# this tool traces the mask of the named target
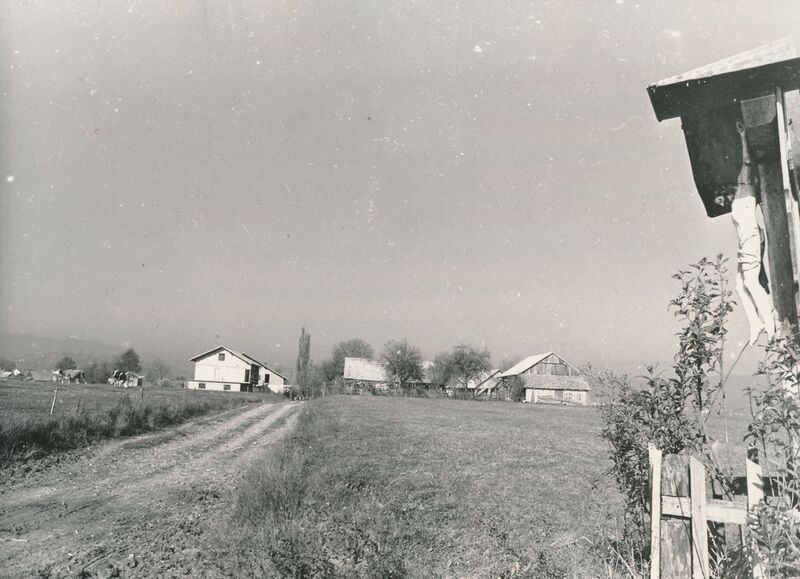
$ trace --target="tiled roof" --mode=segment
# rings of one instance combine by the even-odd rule
[[[359,380],[375,382],[387,382],[387,378],[385,370],[382,364],[378,361],[366,358],[345,357],[343,379]]]

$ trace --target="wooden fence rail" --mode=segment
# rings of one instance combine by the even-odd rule
[[[709,523],[721,524],[746,525],[749,512],[753,510],[764,495],[761,467],[750,460],[746,461],[745,489],[746,502],[737,502],[707,497],[706,469],[703,464],[693,457],[685,455],[663,455],[654,445],[649,446],[649,464],[651,527],[650,531],[651,543],[651,579],[708,579],[711,575],[709,555]],[[763,573],[757,565],[753,570],[753,577],[757,579],[763,577]]]

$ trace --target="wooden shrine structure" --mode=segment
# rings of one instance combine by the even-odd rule
[[[800,213],[798,176],[795,172],[789,120],[786,107],[786,93],[800,89],[800,59],[796,56],[792,39],[787,38],[653,84],[647,90],[658,121],[680,117],[695,184],[708,216],[712,218],[730,213],[745,153],[749,152],[750,162],[757,175],[755,194],[764,219],[769,293],[777,318],[795,336],[800,335],[798,324],[798,277],[800,273]],[[747,461],[739,500],[723,500],[716,496],[708,498],[705,470],[697,460],[683,456],[663,456],[656,448],[650,448],[651,579],[706,578],[711,574],[708,532],[721,525],[743,525],[770,485],[755,462]],[[752,577],[763,577],[761,566],[756,562]],[[741,127],[747,140],[743,146]]]
[[[736,121],[744,125],[751,157],[758,171],[758,189],[766,233],[769,287],[778,321],[788,323],[794,333],[798,333],[798,260],[800,256],[800,210],[798,204],[797,177],[794,173],[784,93],[800,89],[800,59],[795,56],[793,43],[790,37],[653,84],[647,90],[658,121],[680,117],[685,138],[695,184],[709,218],[731,212],[731,199],[735,191],[743,154]]]

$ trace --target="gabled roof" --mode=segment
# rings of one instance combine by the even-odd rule
[[[495,387],[500,380],[500,375],[501,371],[498,369],[491,369],[471,379],[464,385],[459,382],[455,379],[451,379],[445,388],[452,389],[491,389]]]
[[[264,368],[270,371],[271,373],[279,376],[285,380],[285,376],[271,368],[265,364],[248,355],[224,346],[219,346],[189,359],[190,362],[195,362],[219,351],[224,350],[228,352],[246,363],[252,365],[256,365]]]
[[[498,369],[493,369],[488,372],[476,386],[477,389],[486,388],[490,389],[496,387],[500,381],[501,375],[501,371]]]
[[[555,355],[563,362],[567,365],[578,371],[573,365],[568,362],[561,356],[551,351],[527,357],[501,374],[500,377],[504,378],[516,376],[528,370],[543,360],[551,355]]]
[[[366,358],[350,357],[345,357],[343,379],[358,380],[376,382],[386,382],[388,379],[383,364],[378,361]]]
[[[657,119],[661,121],[678,116],[702,113],[709,110],[733,105],[743,100],[771,94],[774,86],[780,86],[785,91],[796,90],[800,84],[800,59],[796,58],[792,37],[783,39],[658,82],[647,88]]]

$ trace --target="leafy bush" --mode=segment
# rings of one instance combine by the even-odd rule
[[[600,389],[612,391],[611,402],[600,408],[604,425],[601,436],[610,443],[610,456],[613,462],[612,473],[625,498],[625,517],[623,546],[632,561],[642,569],[646,566],[649,548],[646,506],[648,495],[648,444],[652,443],[665,453],[675,454],[688,450],[702,457],[712,477],[726,488],[730,488],[730,473],[723,472],[711,448],[711,442],[705,430],[706,417],[715,399],[714,393],[722,387],[723,354],[726,318],[732,310],[731,292],[727,288],[727,271],[724,259],[719,255],[715,261],[703,260],[672,276],[682,284],[678,296],[670,302],[670,308],[683,325],[678,333],[679,347],[674,359],[673,377],[662,377],[653,366],[647,367],[644,388],[634,388],[627,377],[608,373],[593,377]]]
[[[800,353],[800,343],[797,338],[779,337],[768,347],[767,358],[760,371],[770,379],[765,391],[749,390],[753,406],[753,418],[746,439],[762,453],[762,465],[776,484],[777,493],[764,499],[749,522],[752,538],[748,545],[750,562],[761,564],[765,577],[785,577],[797,572],[800,567]]]

